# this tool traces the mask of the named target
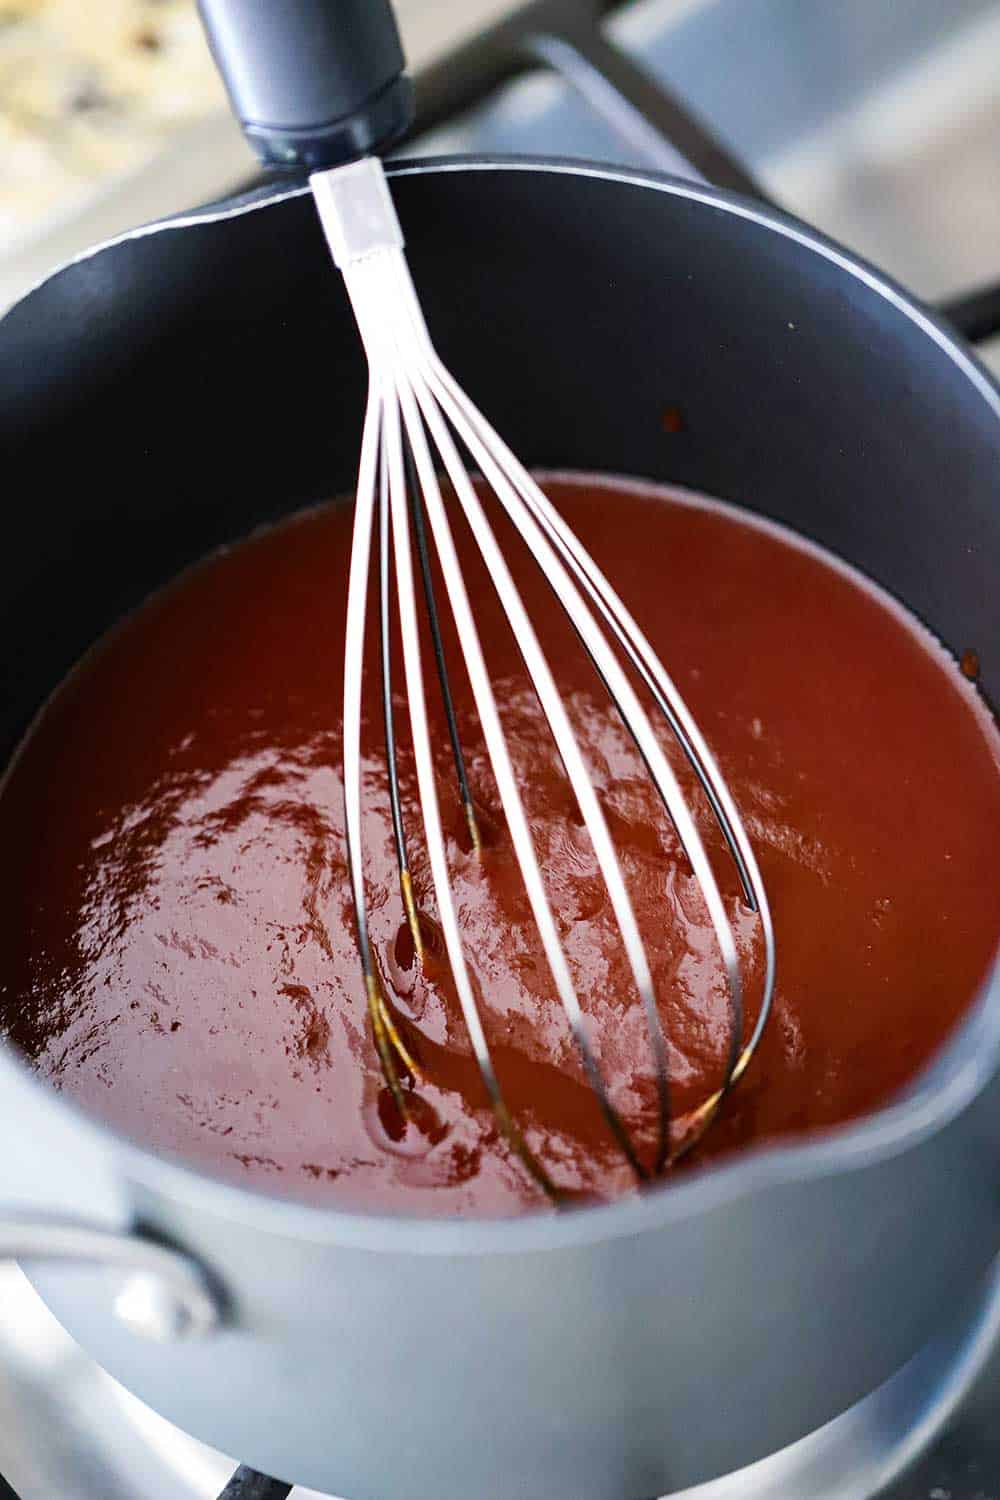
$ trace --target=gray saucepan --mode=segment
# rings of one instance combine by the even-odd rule
[[[22,1256],[57,1316],[112,1373],[169,1419],[263,1471],[355,1499],[638,1500],[736,1469],[817,1427],[882,1382],[925,1343],[1000,1247],[1000,984],[994,975],[961,1028],[909,1093],[875,1116],[822,1138],[758,1151],[632,1202],[504,1222],[420,1221],[328,1211],[231,1185],[148,1151],[76,1111],[9,1053],[0,1056],[2,1252]],[[986,693],[1000,694],[1000,395],[949,329],[877,273],[794,220],[699,185],[574,163],[472,161],[397,165],[392,182],[429,324],[447,363],[528,463],[645,475],[741,502],[828,545],[905,600],[951,647],[978,649]],[[0,739],[5,757],[52,686],[98,634],[189,560],[298,504],[351,488],[366,376],[345,296],[305,193],[250,196],[138,232],[82,257],[30,293],[0,323],[4,496]],[[664,430],[664,405],[683,407],[681,431]]]

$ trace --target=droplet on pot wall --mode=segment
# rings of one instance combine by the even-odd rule
[[[981,667],[978,653],[972,648],[966,648],[960,658],[960,669],[965,677],[973,682],[979,679]]]

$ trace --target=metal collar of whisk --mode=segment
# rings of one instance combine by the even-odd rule
[[[428,536],[435,549],[508,830],[551,973],[583,1064],[612,1133],[640,1181],[657,1175],[699,1139],[754,1053],[770,1012],[775,978],[775,940],[767,897],[752,847],[727,786],[682,698],[643,633],[598,567],[528,473],[445,368],[433,348],[403,252],[403,237],[380,162],[370,158],[312,176],[312,189],[332,254],[345,279],[369,365],[369,390],[361,449],[348,596],[344,688],[343,762],[347,849],[360,955],[375,1040],[387,1082],[405,1113],[398,1063],[419,1079],[419,1068],[394,1024],[374,962],[368,928],[361,839],[361,721],[364,645],[373,535],[378,525],[382,692],[393,825],[403,904],[418,954],[422,946],[399,798],[389,650],[390,555],[394,572],[413,751],[427,852],[446,952],[472,1046],[498,1122],[527,1168],[549,1197],[558,1203],[561,1193],[507,1109],[483,1027],[450,884],[428,727],[413,554],[415,548],[462,800],[475,844],[475,816],[456,724],[431,575]],[[672,1151],[667,1047],[647,957],[607,823],[557,686],[458,446],[462,444],[560,600],[650,774],[699,884],[722,957],[730,1005],[730,1043],[722,1084],[685,1118],[678,1146]],[[659,1095],[659,1138],[653,1169],[644,1165],[607,1091],[551,909],[519,792],[443,499],[438,467],[443,469],[493,582],[571,784],[606,887],[644,1013]],[[750,1035],[744,1040],[743,982],[735,934],[694,817],[618,653],[638,676],[671,729],[701,785],[738,872],[745,902],[758,916],[765,950],[762,1003]]]

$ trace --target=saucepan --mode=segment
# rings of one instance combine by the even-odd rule
[[[181,1427],[266,1472],[358,1500],[645,1498],[729,1472],[813,1430],[880,1384],[923,1345],[1000,1249],[1000,979],[994,974],[954,1036],[907,1094],[867,1120],[801,1143],[765,1147],[630,1201],[498,1222],[414,1220],[318,1208],[235,1185],[148,1150],[78,1111],[8,1052],[0,1055],[2,1252],[20,1255],[58,1318],[124,1384]],[[528,463],[648,476],[736,501],[818,539],[896,593],[953,648],[978,650],[985,692],[1000,695],[1000,394],[949,330],[884,277],[793,219],[697,184],[592,165],[538,160],[399,163],[391,180],[428,321],[446,362]],[[60,676],[102,631],[193,558],[300,504],[351,490],[366,377],[347,302],[303,189],[261,192],[133,233],[80,258],[30,293],[0,323],[5,498],[0,619],[5,757]]]

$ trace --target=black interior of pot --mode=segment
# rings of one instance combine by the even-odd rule
[[[996,476],[1000,437],[995,399],[933,328],[838,262],[743,211],[631,182],[568,171],[506,169],[419,172],[396,177],[394,188],[428,322],[444,359],[528,464],[603,470],[678,482],[778,517],[855,562],[907,601],[955,650],[977,649],[987,691],[1000,692],[1000,615],[994,582],[1000,539]],[[351,488],[357,460],[366,373],[345,295],[332,267],[309,198],[297,197],[228,218],[131,239],[68,268],[16,307],[0,325],[0,378],[7,505],[0,591],[1,754],[5,759],[32,713],[81,651],[119,616],[194,557],[292,507]]]

